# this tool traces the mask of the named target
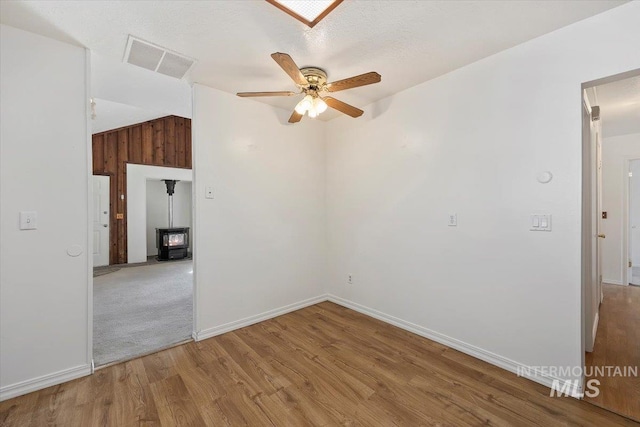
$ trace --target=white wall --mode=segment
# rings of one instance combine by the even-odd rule
[[[545,35],[370,105],[361,119],[339,118],[327,124],[327,206],[329,291],[340,298],[410,323],[414,329],[461,345],[465,350],[512,369],[519,365],[581,366],[581,83],[640,67],[640,3],[631,3]],[[530,213],[552,213],[553,232],[529,232]],[[555,177],[548,185],[536,182],[536,174],[549,169]],[[447,214],[458,213],[458,227],[447,227]],[[347,285],[347,274],[353,274],[353,285]]]
[[[147,198],[146,194],[147,190],[147,180],[152,179],[174,179],[182,181],[192,181],[192,169],[187,169],[152,166],[133,164],[128,163],[127,168],[127,241],[128,263],[133,263],[146,262],[147,258]],[[192,233],[190,237],[192,242],[196,239]]]
[[[324,123],[305,119],[298,125],[285,124],[290,113],[199,85],[194,85],[194,187],[196,280],[196,337],[203,338],[313,300],[328,290],[342,299],[376,309],[381,316],[409,321],[416,331],[431,331],[492,359],[529,365],[575,366],[581,364],[580,331],[580,151],[580,83],[639,67],[640,3],[633,2],[508,50],[366,107],[366,115],[358,120],[346,118]],[[68,258],[64,250],[76,243],[86,250],[88,190],[87,133],[85,122],[84,57],[81,49],[2,27],[0,67],[1,89],[1,307],[0,385],[3,397],[88,372],[88,261],[86,257]],[[39,211],[40,230],[23,233],[16,230],[17,214],[22,208]],[[533,212],[553,213],[553,233],[529,233],[529,215]],[[537,184],[535,177],[541,170],[551,170],[556,178],[548,185]],[[146,201],[129,190],[129,215],[132,206]],[[449,212],[458,213],[458,227],[445,226]],[[213,186],[215,199],[204,199],[205,186]],[[141,99],[147,94],[124,84]],[[64,192],[51,192],[51,182],[63,188]],[[346,286],[346,274],[353,274],[354,284]],[[139,242],[145,242],[145,227],[140,227]],[[124,103],[98,92],[93,95]]]
[[[88,238],[88,183],[89,177],[87,111],[86,50],[2,25],[0,33],[0,199],[0,400],[89,373],[88,289],[89,267],[87,256]],[[22,231],[18,229],[19,211],[37,211],[38,230]],[[83,251],[80,255],[73,257],[67,254],[68,249]]]
[[[153,256],[158,254],[156,243],[156,228],[164,228],[168,227],[168,198],[165,181],[157,179],[148,179],[146,185],[146,220],[147,252],[147,256]],[[192,187],[191,182],[181,181],[176,183],[173,199],[174,227],[192,227]],[[191,239],[189,241],[189,251],[191,251]]]
[[[602,221],[603,232],[607,237],[602,241],[603,255],[602,259],[603,265],[603,282],[613,284],[623,285],[623,270],[626,266],[626,262],[623,258],[624,181],[628,178],[628,172],[625,168],[625,158],[634,157],[640,158],[640,134],[626,135],[604,138],[602,144],[603,210],[607,212],[608,219]]]
[[[129,64],[103,57],[92,52],[91,59],[91,95],[92,97],[164,113],[160,115],[175,115],[188,118],[192,118],[191,87],[187,82]],[[96,107],[97,114],[101,114],[99,103]]]
[[[246,318],[257,319],[264,313],[324,294],[325,274],[325,169],[324,134],[322,122],[305,119],[297,125],[286,124],[290,112],[199,85],[194,85],[194,101],[193,142],[194,146],[195,228],[198,238],[194,243],[194,253],[197,301],[196,312],[196,331],[198,339],[219,333],[232,323],[236,326]],[[214,187],[214,199],[205,199],[205,186]]]

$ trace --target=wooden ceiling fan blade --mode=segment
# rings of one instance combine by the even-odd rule
[[[304,86],[309,85],[306,79],[298,67],[293,60],[288,54],[276,52],[271,55],[271,56],[280,66],[292,79],[295,83],[299,85]]]
[[[298,94],[298,93],[290,91],[274,91],[272,92],[243,92],[237,93],[237,96],[242,97],[259,97],[280,96],[293,96]]]
[[[302,119],[303,115],[298,113],[294,110],[288,121],[290,123],[296,123],[300,121]]]
[[[335,92],[376,83],[381,82],[381,75],[376,72],[371,72],[356,76],[355,76],[327,84],[327,90],[330,92]]]
[[[331,97],[324,97],[323,99],[328,106],[343,113],[355,118],[359,117],[363,114],[363,110],[361,110],[355,107],[343,102]]]

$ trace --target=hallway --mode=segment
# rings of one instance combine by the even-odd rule
[[[600,319],[593,353],[586,353],[585,364],[588,373],[594,367],[616,366],[622,368],[635,366],[637,371],[640,360],[640,287],[603,284],[604,299],[600,308]],[[591,377],[600,380],[600,392],[598,396],[591,398],[585,397],[585,401],[634,419],[640,421],[640,380],[639,376],[631,377],[614,376],[602,377],[595,375]]]

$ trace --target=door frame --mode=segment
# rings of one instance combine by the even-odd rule
[[[598,311],[600,300],[594,305],[594,289],[598,289],[598,243],[598,213],[597,152],[597,142],[592,116],[592,109],[585,90],[582,90],[581,105],[582,129],[581,135],[582,173],[581,244],[582,248],[581,255],[582,260],[581,277],[581,362],[584,366],[585,352],[592,352],[594,344],[598,319]],[[597,313],[590,313],[595,305]],[[588,135],[583,134],[588,128]],[[584,121],[588,119],[588,124]]]
[[[89,252],[89,248],[93,248],[93,223],[92,218],[93,206],[93,149],[92,126],[92,111],[91,58],[91,51],[85,47],[85,95],[86,131],[86,147],[87,154],[86,158],[87,176],[86,180],[87,200],[86,210],[87,226],[86,252]],[[195,132],[191,131],[192,184],[192,228],[190,238],[192,242],[193,254],[192,301],[193,307],[192,330],[192,339],[195,341],[199,330],[197,313],[198,289],[196,269],[197,269],[197,252],[195,252],[195,243],[197,238],[197,217],[196,212],[197,194],[196,189],[197,181],[195,162],[197,148]],[[91,369],[91,375],[96,371],[93,358],[93,326],[94,320],[93,297],[93,257],[87,253],[86,261],[87,275],[87,346],[86,351],[87,363]],[[113,188],[113,174],[104,174],[110,177],[110,192]],[[193,129],[195,121],[191,113],[191,129]],[[110,206],[110,215],[113,219],[114,208]],[[110,239],[109,256],[111,261],[111,241]],[[191,100],[193,104],[193,88],[191,94]],[[110,227],[114,226],[110,219]]]
[[[591,197],[595,197],[595,190],[590,173],[588,180],[585,175],[585,168],[594,168],[591,160],[595,163],[595,159],[590,159],[588,165],[584,154],[585,146],[584,136],[581,130],[581,150],[582,160],[581,169],[582,183],[580,192],[581,196],[581,208],[582,212],[581,223],[581,293],[580,297],[581,311],[580,325],[581,327],[581,351],[580,355],[581,365],[585,367],[586,335],[586,316],[585,303],[587,288],[587,283],[585,279],[585,273],[593,268],[592,264],[594,261],[590,248],[593,243],[593,239],[598,239],[592,232],[591,227],[587,229],[584,223],[587,218],[591,223],[591,218],[583,216],[589,202],[589,210],[591,210]],[[589,105],[586,96],[585,90],[594,87],[640,75],[640,69],[635,69],[621,73],[585,82],[581,84],[580,113],[585,107],[585,100],[587,106]],[[583,392],[586,379],[584,374],[586,370],[584,370],[580,386]],[[602,303],[602,292],[599,296],[599,303]],[[591,211],[590,214],[600,215],[600,213]]]
[[[90,371],[92,375],[95,370],[93,358],[93,319],[94,315],[93,304],[93,256],[88,254],[90,248],[93,248],[93,173],[93,154],[92,131],[93,98],[91,96],[91,51],[85,47],[85,109],[86,131],[86,142],[87,194],[87,241],[86,245],[87,251],[87,336],[87,347],[86,351],[87,363],[91,369]]]
[[[630,237],[631,223],[631,219],[629,215],[630,201],[630,182],[629,171],[632,160],[640,160],[640,158],[632,155],[623,157],[623,174],[622,178],[623,182],[623,195],[622,228],[622,254],[623,262],[622,281],[624,286],[629,286],[630,281],[628,264],[631,255],[630,250],[631,241]]]

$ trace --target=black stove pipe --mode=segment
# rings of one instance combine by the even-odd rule
[[[165,179],[164,181],[166,185],[168,197],[168,210],[169,228],[173,228],[173,195],[175,192],[175,186],[178,180],[171,180]]]

